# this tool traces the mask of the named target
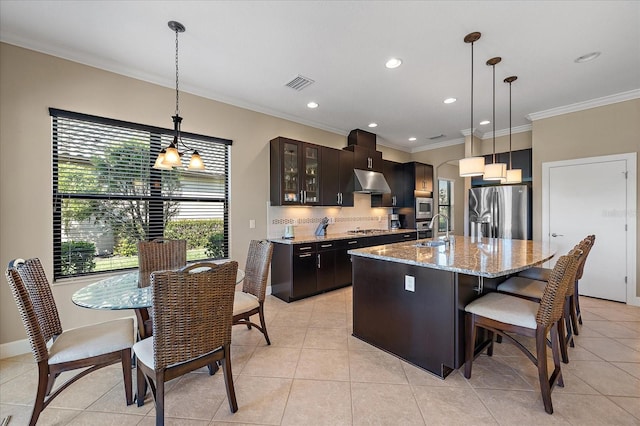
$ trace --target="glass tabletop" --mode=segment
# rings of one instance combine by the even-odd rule
[[[125,274],[106,278],[84,287],[75,292],[72,296],[73,303],[79,306],[94,309],[120,310],[125,309],[138,309],[151,307],[152,303],[151,286],[140,288],[138,287],[139,273],[136,271]],[[238,269],[236,279],[236,283],[240,283],[244,278],[245,274],[243,270]]]

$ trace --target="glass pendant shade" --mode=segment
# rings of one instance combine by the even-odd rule
[[[171,170],[172,166],[164,164],[163,162],[164,162],[166,151],[165,149],[162,149],[155,161],[153,168],[155,169],[162,170]]]
[[[502,163],[493,163],[491,164],[485,164],[484,168],[484,172],[483,179],[486,180],[496,180],[500,181],[506,178],[506,164]]]
[[[188,168],[190,170],[205,170],[205,166],[198,151],[194,151],[194,152],[191,157]]]
[[[459,173],[460,177],[468,177],[479,176],[483,175],[485,166],[483,157],[468,157],[459,160]]]
[[[164,165],[173,166],[171,167],[178,166],[182,166],[182,161],[181,163],[180,155],[177,149],[175,144],[172,143],[166,150],[165,156],[163,162]]]
[[[510,184],[521,183],[522,181],[522,170],[520,169],[511,169],[506,171],[506,179],[503,183]]]

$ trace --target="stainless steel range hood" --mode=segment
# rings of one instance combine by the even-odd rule
[[[355,187],[354,192],[365,193],[378,194],[391,193],[390,188],[383,174],[379,172],[369,171],[358,169],[354,169],[355,178]]]

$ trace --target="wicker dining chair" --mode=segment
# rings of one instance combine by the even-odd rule
[[[571,310],[573,321],[573,332],[577,335],[579,335],[579,331],[576,324],[582,325],[583,321],[582,320],[579,299],[579,282],[582,277],[587,258],[595,242],[596,237],[593,234],[586,237],[591,243],[585,251],[581,266],[579,268],[576,276],[576,280],[574,288],[573,306],[571,306]],[[518,273],[518,276],[547,282],[551,270],[547,268],[537,267],[533,267]]]
[[[153,327],[153,335],[134,344],[133,349],[137,357],[137,378],[138,406],[144,405],[145,381],[149,384],[155,402],[156,414],[156,425],[164,425],[165,382],[202,367],[212,365],[220,361],[223,369],[227,395],[231,412],[237,412],[237,404],[233,382],[230,357],[232,314],[236,277],[238,266],[237,262],[232,261],[223,264],[205,263],[193,264],[176,271],[160,271],[152,273]]]
[[[565,295],[570,282],[574,281],[580,257],[582,253],[578,250],[573,250],[567,255],[561,256],[552,271],[540,303],[497,292],[492,292],[473,301],[465,307],[465,365],[464,374],[467,379],[471,378],[472,364],[474,359],[484,347],[487,347],[487,355],[491,356],[493,352],[493,334],[501,336],[521,350],[537,367],[542,397],[546,413],[553,414],[551,392],[556,382],[559,386],[564,387],[561,369],[559,346],[559,332],[563,327],[562,317]],[[511,333],[536,338],[536,355],[532,354],[524,345],[510,335]],[[488,345],[476,350],[475,344],[476,340],[477,328],[485,328],[488,332]],[[548,373],[547,358],[547,334],[550,334],[554,367],[550,377]]]
[[[175,240],[158,238],[151,241],[139,241],[137,245],[139,270],[139,287],[145,287],[149,286],[151,273],[156,271],[167,270],[172,270],[184,267],[187,261],[186,255],[187,249],[187,245],[186,240]],[[148,337],[152,334],[152,318],[148,309],[137,309],[136,313],[138,321],[139,333],[141,338]]]
[[[233,321],[233,325],[245,324],[250,330],[252,326],[262,332],[268,345],[270,345],[270,341],[267,330],[264,315],[264,302],[266,294],[267,282],[273,249],[273,243],[266,241],[251,240],[249,247],[248,254],[245,270],[245,277],[243,281],[242,291],[237,291],[234,298]],[[260,321],[260,326],[251,321],[250,316],[258,314]]]
[[[585,262],[595,240],[595,236],[591,235],[585,238],[573,248],[578,249],[583,253],[580,259],[575,281],[569,284],[565,298],[565,303],[563,316],[565,320],[565,335],[561,337],[561,350],[563,362],[568,363],[568,358],[567,345],[574,347],[573,335],[579,335],[578,324],[578,318],[576,310],[577,305],[575,296],[577,283],[582,276]],[[545,268],[536,268],[526,274],[526,270],[516,276],[511,277],[497,287],[498,291],[529,299],[533,301],[540,302],[550,275],[551,269]]]
[[[35,400],[29,424],[35,425],[42,411],[67,387],[84,376],[103,367],[116,363],[122,363],[126,404],[132,404],[132,371],[131,350],[134,340],[134,328],[133,319],[129,318],[115,320],[68,330],[63,330],[53,295],[45,273],[38,258],[25,260],[17,259],[10,262],[5,274],[26,330],[32,353],[38,366],[38,383]],[[62,372],[84,369],[68,379],[52,393],[55,380]]]

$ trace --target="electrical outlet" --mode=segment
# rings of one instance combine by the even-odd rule
[[[407,275],[405,275],[405,290],[413,292],[415,292],[415,277]]]
[[[254,219],[250,219],[252,220],[249,220],[249,228],[251,229],[255,229],[256,225],[256,223]]]

